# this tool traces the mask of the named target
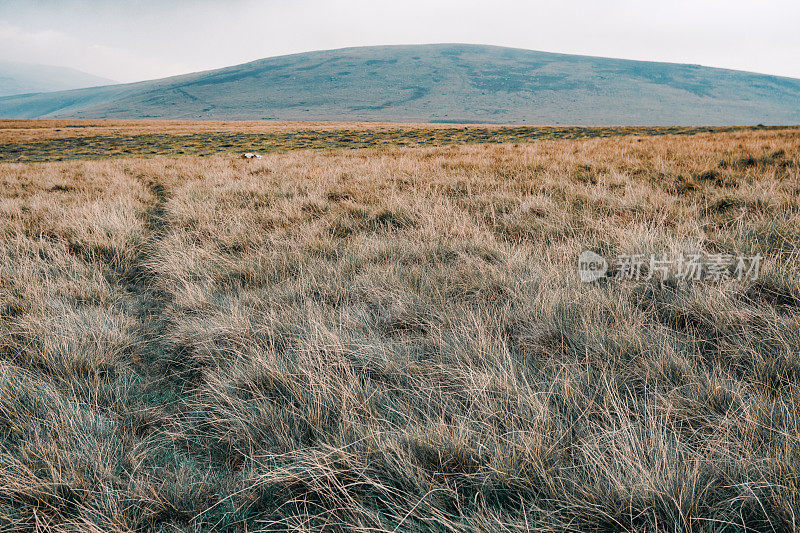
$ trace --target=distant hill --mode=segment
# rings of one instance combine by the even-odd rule
[[[366,47],[306,53],[269,58],[226,68],[138,83],[51,93],[0,98],[0,118],[117,118],[340,120],[426,122],[609,125],[711,125],[800,124],[800,80],[796,79],[690,65],[635,61],[549,53],[480,45],[445,44],[430,45]]]
[[[34,64],[0,61],[0,96],[16,95],[23,94],[66,90],[114,84],[114,81],[69,68]]]

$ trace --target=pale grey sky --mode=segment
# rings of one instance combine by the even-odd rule
[[[680,62],[745,70],[800,78],[800,3],[796,0],[490,0],[415,0],[393,1],[369,0],[231,0],[227,1],[193,0],[0,0],[0,59],[65,66],[121,81],[135,81],[226,66],[275,55],[306,51],[364,45],[456,42],[503,45],[537,50],[645,60]]]

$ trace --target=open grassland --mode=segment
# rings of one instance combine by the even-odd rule
[[[195,122],[161,121],[0,120],[0,162],[37,162],[161,156],[201,156],[241,154],[245,152],[278,153],[307,149],[328,150],[370,148],[439,146],[488,143],[516,143],[546,140],[603,138],[620,136],[689,135],[712,132],[747,131],[786,128],[682,127],[604,127],[460,126],[449,124],[309,123],[285,122]]]
[[[255,530],[460,531],[798,531],[800,515],[800,130],[667,136],[273,154],[255,162],[220,156],[0,165],[0,529],[4,531]],[[585,285],[576,278],[577,256],[587,247],[606,254],[726,253],[764,256],[758,280],[711,282],[606,279]]]

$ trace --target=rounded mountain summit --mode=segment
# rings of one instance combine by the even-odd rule
[[[800,123],[800,80],[796,79],[692,65],[636,61],[550,53],[482,45],[440,44],[426,45],[364,47],[304,53],[269,58],[225,68],[143,82],[0,98],[0,118],[191,119],[242,120],[248,119],[594,125],[787,125]]]

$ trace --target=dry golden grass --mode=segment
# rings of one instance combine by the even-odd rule
[[[342,149],[439,146],[468,144],[533,142],[542,140],[602,138],[606,137],[679,134],[690,135],[712,132],[769,130],[793,131],[791,128],[765,127],[600,127],[421,124],[249,121],[244,122],[186,121],[150,121],[142,120],[112,121],[70,120],[0,120],[0,163],[17,162],[40,162],[162,156],[203,156],[240,154],[246,152],[279,153],[305,149]]]
[[[255,162],[222,157],[0,165],[0,530],[112,530],[609,531],[796,531],[800,526],[800,132],[786,130],[511,144],[277,153]],[[618,253],[731,252],[765,256],[759,280],[714,282],[604,281],[585,285],[576,278],[576,257],[587,247],[611,256]]]
[[[178,136],[208,133],[260,134],[291,133],[310,131],[359,131],[380,132],[428,130],[488,128],[493,131],[524,128],[520,126],[438,123],[401,123],[306,121],[299,122],[283,121],[232,121],[130,120],[0,119],[0,142],[37,141],[60,138],[96,136],[163,134]],[[766,129],[762,128],[726,128],[722,127],[702,128],[683,127],[679,128],[661,127],[602,127],[536,126],[528,129],[574,130],[588,132],[595,130],[620,131],[705,131]]]
[[[160,134],[177,135],[191,135],[201,133],[222,133],[251,134],[290,133],[312,130],[327,131],[355,130],[362,131],[383,131],[417,129],[421,128],[438,129],[454,128],[454,124],[422,124],[307,121],[298,122],[282,121],[215,121],[155,120],[91,120],[37,119],[33,120],[21,119],[0,119],[0,142],[34,141],[57,138],[95,136]],[[486,126],[499,129],[499,126]]]

